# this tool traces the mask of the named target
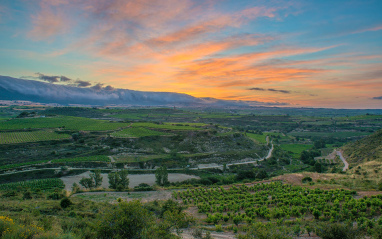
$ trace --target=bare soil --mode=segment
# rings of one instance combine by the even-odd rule
[[[133,174],[128,176],[129,180],[129,187],[132,188],[139,185],[141,183],[145,183],[150,185],[154,185],[155,183],[155,174]],[[89,177],[90,173],[90,171],[88,171],[78,175],[62,177],[61,179],[62,179],[65,185],[65,190],[70,191],[71,191],[72,186],[74,182],[75,183],[79,184],[79,181],[84,177]],[[177,182],[186,180],[191,179],[200,179],[197,176],[184,174],[171,173],[167,175],[170,182]],[[107,174],[101,174],[103,178],[102,184],[101,187],[105,188],[109,188],[108,178]]]

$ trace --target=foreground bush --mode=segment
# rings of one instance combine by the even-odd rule
[[[335,223],[331,224],[329,223],[327,224],[323,224],[319,227],[318,227],[316,231],[317,235],[321,237],[323,239],[340,239],[338,238],[345,239],[355,239],[362,238],[361,232],[355,228],[354,229],[351,225],[347,225],[340,223]]]

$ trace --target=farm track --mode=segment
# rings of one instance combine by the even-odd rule
[[[349,169],[349,165],[345,158],[343,156],[341,151],[336,151],[337,154],[340,158],[344,164],[343,170],[344,172]]]

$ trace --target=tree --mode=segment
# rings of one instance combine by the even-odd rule
[[[97,238],[116,238],[120,239],[125,238],[143,238],[142,234],[148,231],[148,229],[153,227],[155,223],[155,218],[148,210],[144,208],[140,201],[133,201],[131,202],[123,202],[119,203],[117,207],[109,212],[99,221],[98,225]]]
[[[101,175],[101,170],[95,170],[94,172],[90,174],[90,177],[94,183],[95,188],[97,188],[101,186],[102,184],[103,177]]]
[[[83,177],[79,182],[79,184],[86,188],[87,189],[95,188],[94,187],[94,183],[92,179],[93,178],[87,178]]]
[[[317,162],[314,164],[314,168],[316,172],[321,173],[322,173],[322,167],[321,163]]]
[[[112,172],[108,174],[109,184],[109,188],[122,190],[128,188],[129,184],[128,171],[126,170],[121,170],[117,172]]]
[[[167,168],[164,166],[162,166],[157,169],[156,169],[155,173],[156,181],[157,184],[163,186],[168,184],[169,183],[168,179],[168,175]]]

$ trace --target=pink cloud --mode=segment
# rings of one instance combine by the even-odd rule
[[[67,17],[65,17],[63,13],[56,9],[51,8],[50,6],[45,4],[41,4],[41,11],[37,14],[31,16],[33,28],[27,33],[29,37],[35,40],[41,40],[45,41],[50,39],[55,36],[65,33],[69,27],[69,21]]]
[[[376,25],[378,26],[368,28],[362,29],[355,31],[352,32],[352,34],[356,34],[366,32],[373,31],[377,31],[382,30],[382,25]]]

